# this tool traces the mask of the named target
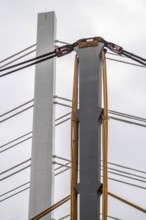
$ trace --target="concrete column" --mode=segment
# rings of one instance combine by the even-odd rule
[[[79,110],[79,120],[80,130],[79,134],[80,156],[80,181],[79,185],[80,201],[80,220],[100,220],[100,195],[98,194],[98,190],[100,186],[100,173],[101,151],[101,122],[98,120],[102,110],[101,108],[102,96],[101,85],[102,85],[101,62],[101,52],[103,44],[99,43],[98,46],[89,47],[83,48],[76,48],[77,54],[79,58],[79,101],[80,105]]]
[[[54,117],[53,96],[55,93],[55,58],[36,65],[35,80],[34,108],[33,125],[32,153],[31,178],[30,194],[29,215],[29,219],[33,217],[50,206],[52,203],[53,181],[52,160],[52,156],[54,149]],[[56,39],[56,18],[54,12],[50,12],[46,13],[38,13],[37,39],[37,50],[36,55],[38,56],[43,54],[54,50],[54,43]],[[44,220],[51,220],[51,214],[46,215],[48,216],[41,218]]]

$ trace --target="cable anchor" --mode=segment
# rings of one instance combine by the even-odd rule
[[[55,51],[57,57],[61,57],[72,52],[74,48],[73,47],[72,45],[64,45],[64,46],[56,48]]]
[[[122,55],[123,49],[122,47],[113,43],[109,42],[106,42],[105,40],[105,47],[106,47],[112,51],[120,55]]]
[[[79,40],[72,45],[77,46],[78,44],[79,48],[83,48],[88,47],[97,46],[99,42],[102,43],[104,42],[104,39],[100,37],[92,37],[88,38],[84,38]]]

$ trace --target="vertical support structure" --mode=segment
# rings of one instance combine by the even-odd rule
[[[88,219],[96,220],[100,220],[100,193],[98,193],[101,184],[100,181],[100,173],[101,151],[101,123],[99,119],[102,111],[101,107],[102,97],[102,92],[101,88],[102,83],[101,62],[101,52],[104,44],[98,43],[98,46],[89,47],[83,48],[76,48],[77,54],[79,58],[79,102],[80,106],[79,111],[80,135],[79,137],[80,149],[80,182],[79,186],[80,200],[80,220],[90,220]]]
[[[33,128],[32,153],[31,174],[30,196],[29,213],[29,219],[51,206],[53,193],[53,183],[52,156],[54,149],[54,116],[53,97],[55,90],[55,59],[52,59],[41,63],[36,65],[35,82],[34,107]],[[54,51],[54,44],[56,37],[56,18],[54,12],[50,12],[46,13],[39,13],[38,16],[37,39],[37,56],[41,55],[50,51]],[[43,220],[47,220],[51,219],[51,214],[46,215],[48,216],[42,218]]]
[[[76,188],[78,180],[78,123],[76,114],[78,107],[78,59],[76,54],[75,58],[74,73],[73,88],[72,107],[71,127],[71,214],[70,219],[73,220],[77,220],[77,214],[78,214],[77,210],[78,206],[77,201],[77,192]]]
[[[108,210],[108,169],[107,165],[108,161],[108,100],[107,83],[106,65],[106,61],[105,52],[106,51],[102,50],[102,54],[103,72],[103,100],[104,106],[102,118],[103,125],[102,128],[102,141],[103,139],[102,143],[103,147],[102,149],[103,167],[103,178],[102,195],[102,220],[107,220]]]

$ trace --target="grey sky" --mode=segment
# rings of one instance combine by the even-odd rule
[[[0,60],[1,60],[35,43],[36,42],[37,20],[37,13],[48,11],[55,11],[57,18],[57,39],[69,42],[73,42],[84,37],[97,36],[101,36],[107,40],[118,44],[122,46],[127,50],[142,56],[146,58],[146,33],[145,29],[146,19],[146,2],[143,0],[89,0],[84,1],[82,0],[30,0],[0,0],[0,25],[1,29],[0,40]],[[135,115],[146,118],[146,72],[145,68],[140,68],[123,64],[107,61],[109,104],[109,109]],[[109,161],[144,170],[145,170],[146,141],[145,128],[135,126],[111,120],[109,122]],[[0,114],[1,114],[33,98],[34,86],[34,67],[33,67],[0,79],[0,97],[1,103]],[[0,146],[5,143],[32,130],[32,110],[29,111],[14,118],[4,123],[0,123]],[[26,220],[28,215],[28,202],[29,192],[26,191],[0,204],[0,220]],[[74,53],[57,60],[57,71],[56,94],[70,99],[72,95],[72,85]],[[29,158],[31,151],[31,141],[27,141],[19,146],[0,155],[0,172]],[[109,190],[145,208],[146,191],[111,181],[109,181]],[[124,220],[145,220],[145,215],[116,200],[109,198],[109,215],[121,218]],[[56,154],[69,158],[70,138],[70,122],[56,128]],[[0,194],[1,194],[25,182],[29,181],[29,169],[21,173],[2,182],[1,181]],[[70,193],[69,192],[69,171],[60,176],[56,177],[55,186],[55,201]],[[68,204],[66,208],[62,207],[55,214],[56,219],[64,215],[69,213]],[[56,107],[56,117],[69,111],[61,107]],[[124,179],[126,181],[141,185],[146,187],[146,184]],[[65,189],[60,191],[60,181]],[[123,180],[120,176],[116,178]]]

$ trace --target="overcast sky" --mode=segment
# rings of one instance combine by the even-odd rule
[[[79,0],[30,0],[0,0],[0,25],[1,29],[0,40],[0,60],[1,60],[35,43],[36,43],[37,21],[37,14],[41,12],[51,11],[55,11],[57,19],[57,39],[68,42],[73,42],[81,38],[93,36],[101,36],[107,40],[119,44],[125,49],[141,56],[146,57],[146,32],[145,28],[146,20],[146,0],[85,0],[87,1]],[[146,118],[146,72],[145,68],[141,68],[115,62],[107,61],[108,82],[109,104],[109,109]],[[123,165],[146,171],[146,165],[145,160],[146,156],[146,141],[145,128],[110,120],[109,123],[109,161]],[[0,114],[2,114],[34,97],[34,67],[13,74],[0,79],[0,99],[1,101]],[[20,115],[0,124],[0,146],[32,130],[32,109]],[[0,220],[27,220],[28,214],[29,191],[26,191],[1,203],[0,208]],[[72,85],[74,53],[66,57],[60,58],[57,62],[56,94],[68,98],[72,98]],[[1,172],[31,157],[31,140],[5,152],[0,155],[0,172]],[[109,191],[110,191],[146,209],[146,191],[142,189],[137,188],[111,181],[109,181]],[[144,214],[116,200],[109,198],[109,215],[117,217],[126,220],[142,220],[146,219]],[[70,122],[56,128],[56,154],[69,158],[70,138]],[[0,191],[0,195],[28,181],[30,176],[30,170],[28,169],[16,175],[1,182]],[[69,171],[55,178],[55,202],[69,194]],[[61,207],[55,214],[56,219],[69,213],[69,209]],[[146,183],[140,183],[137,181],[117,177],[117,179],[128,181],[132,183],[146,187]],[[69,111],[61,107],[57,107],[56,112],[56,117]],[[60,190],[59,185],[61,181],[65,190]]]

